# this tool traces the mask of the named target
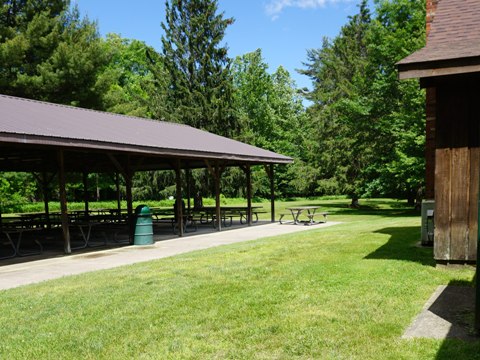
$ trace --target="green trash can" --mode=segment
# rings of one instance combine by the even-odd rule
[[[134,237],[134,245],[148,245],[153,244],[153,228],[152,215],[150,210],[148,206],[144,205],[138,205],[135,210],[135,217],[136,221]]]

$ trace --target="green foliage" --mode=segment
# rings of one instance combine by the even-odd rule
[[[229,135],[235,133],[237,126],[232,110],[232,85],[230,71],[230,60],[227,55],[227,47],[222,43],[226,28],[233,23],[233,18],[224,19],[223,13],[218,14],[217,0],[166,0],[166,18],[162,26],[165,32],[162,38],[165,71],[170,75],[166,104],[162,104],[165,108],[163,112],[167,121],[179,122],[222,135]]]
[[[358,15],[352,16],[334,39],[324,39],[320,48],[308,50],[306,68],[300,72],[313,79],[314,87],[307,97],[314,104],[306,110],[302,103],[302,93],[282,66],[271,74],[260,49],[231,60],[224,42],[225,30],[235,21],[218,12],[218,0],[166,0],[162,55],[138,40],[123,39],[119,35],[109,34],[105,40],[99,39],[96,24],[80,16],[78,9],[66,0],[7,0],[0,3],[0,93],[105,110],[118,113],[184,123],[293,157],[294,164],[276,167],[275,189],[279,196],[347,194],[354,200],[361,196],[388,195],[412,200],[423,184],[424,96],[416,81],[398,81],[395,66],[396,62],[423,45],[425,9],[422,0],[376,0],[373,16],[365,0],[360,3]],[[168,172],[149,172],[135,175],[133,192],[136,199],[163,199],[175,193],[174,177]],[[244,171],[228,167],[222,176],[222,191],[225,196],[241,197],[246,195]],[[89,191],[94,199],[115,198],[115,188],[111,177],[91,173]],[[192,173],[192,194],[213,195],[214,185],[207,171],[195,169]],[[252,168],[253,196],[268,197],[270,192],[269,178],[262,167]],[[68,200],[81,200],[83,187],[81,176],[75,175],[69,181]],[[30,197],[29,193],[3,191],[1,200],[14,203]],[[12,186],[21,189],[23,178],[5,180]],[[31,198],[40,199],[41,195],[37,188]],[[56,186],[52,186],[51,198],[56,199]]]
[[[306,161],[314,170],[304,167],[316,184],[316,191],[320,193],[338,193],[349,194],[354,201],[360,196],[372,196],[387,195],[412,199],[422,185],[424,168],[423,156],[424,134],[424,95],[416,81],[399,82],[394,64],[423,45],[424,31],[424,6],[422,2],[407,0],[390,1],[376,1],[375,18],[371,16],[366,1],[361,2],[358,15],[351,17],[338,36],[331,41],[325,39],[322,48],[308,51],[307,69],[302,72],[312,78],[315,87],[309,98],[315,103],[308,112],[314,125],[314,135],[318,142],[313,147],[314,154],[322,154],[321,161],[311,158]]]
[[[303,157],[303,143],[308,141],[309,133],[305,127],[306,119],[305,110],[295,84],[290,75],[283,67],[279,67],[272,75],[268,71],[268,65],[264,62],[260,49],[236,58],[233,65],[234,99],[235,110],[241,129],[238,139],[247,143],[286,155],[299,160]],[[281,194],[301,193],[301,186],[303,179],[297,170],[283,166],[276,169],[276,189]],[[269,179],[263,169],[255,169],[252,175],[254,194],[267,197],[270,191]]]
[[[0,178],[0,213],[6,213],[20,211],[22,204],[35,200],[36,185],[32,175],[31,174],[16,172],[4,172]]]
[[[395,1],[377,1],[377,18],[373,21],[369,36],[371,60],[370,65],[375,76],[371,87],[372,93],[371,98],[378,99],[374,104],[374,113],[383,128],[385,143],[389,144],[388,151],[375,165],[375,174],[376,180],[370,183],[367,194],[384,194],[405,197],[412,202],[424,181],[424,171],[425,120],[424,115],[425,97],[416,80],[398,81],[395,63],[424,45],[425,23],[425,3],[408,0],[397,0]]]
[[[95,86],[99,69],[105,62],[105,55],[98,36],[96,24],[86,19],[81,19],[77,7],[69,8],[69,0],[44,1],[26,0],[22,1],[8,0],[0,4],[0,47],[0,93],[91,108],[99,108],[98,93]]]
[[[150,109],[150,95],[154,93],[160,93],[165,92],[165,87],[154,86],[154,77],[151,68],[151,61],[148,60],[147,53],[155,59],[156,66],[161,69],[161,59],[159,54],[157,54],[153,48],[149,47],[143,42],[136,40],[123,39],[118,34],[108,34],[106,39],[103,44],[104,50],[108,57],[108,64],[100,75],[97,81],[98,86],[102,88],[103,109],[109,112],[149,118],[153,115]]]
[[[315,103],[310,110],[309,114],[314,125],[314,135],[319,143],[313,147],[315,155],[321,154],[321,158],[308,159],[317,165],[317,183],[316,192],[325,193],[333,191],[337,193],[348,194],[354,199],[360,195],[360,187],[365,180],[363,169],[371,162],[374,134],[370,131],[371,119],[370,114],[371,100],[365,95],[368,87],[366,83],[367,51],[366,35],[370,22],[370,13],[364,0],[361,5],[359,14],[351,17],[348,24],[342,27],[340,34],[331,42],[324,38],[322,49],[308,51],[309,63],[303,73],[311,77],[315,83],[315,87],[309,98]]]
[[[170,196],[174,196],[176,192],[175,179],[175,173],[172,171],[149,171],[143,172],[136,173],[133,179],[133,187],[132,192],[135,199],[140,200],[159,200],[166,199]]]

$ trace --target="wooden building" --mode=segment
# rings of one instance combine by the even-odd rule
[[[480,0],[427,0],[427,43],[425,47],[397,63],[400,79],[419,78],[421,86],[426,89],[426,165],[426,196],[435,200],[435,221],[434,256],[438,263],[467,263],[476,261],[477,251],[480,157]]]

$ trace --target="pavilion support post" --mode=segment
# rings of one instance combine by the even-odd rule
[[[114,155],[109,153],[108,157],[116,168],[119,173],[121,173],[125,179],[126,191],[127,213],[127,219],[129,231],[129,240],[132,245],[134,241],[134,230],[135,226],[133,212],[132,182],[132,180],[134,173],[131,169],[130,158],[131,157],[127,156],[126,162],[122,164]],[[120,189],[119,185],[118,172],[117,174],[117,181],[116,179],[118,197],[117,198],[117,204],[119,211],[119,219],[121,219]]]
[[[52,181],[55,177],[56,176],[55,172],[50,178],[47,177],[47,173],[44,171],[40,174],[32,173],[32,174],[40,185],[41,187],[44,204],[45,221],[46,227],[46,228],[50,230],[51,228],[51,224],[49,210],[49,186]]]
[[[191,169],[188,168],[184,171],[186,171],[186,179],[187,185],[186,183],[187,189],[187,206],[189,216],[191,213]]]
[[[121,219],[121,202],[120,183],[120,177],[118,172],[116,172],[115,175],[115,181],[117,197],[117,206],[118,216],[119,222]]]
[[[178,237],[183,237],[184,233],[183,234],[184,227],[183,220],[182,191],[181,166],[181,162],[178,158],[175,163],[176,185],[176,213],[178,233]]]
[[[49,186],[49,181],[47,180],[47,176],[46,172],[42,172],[41,177],[41,181],[43,197],[44,205],[44,210],[46,219],[46,223],[47,229],[51,229],[50,217],[49,210],[49,196],[48,191],[49,189],[48,184]]]
[[[252,191],[251,172],[251,168],[249,164],[248,163],[246,168],[247,170],[246,176],[247,178],[247,210],[248,222],[248,226],[252,226]]]
[[[64,241],[64,250],[66,254],[70,254],[71,252],[70,236],[69,231],[69,225],[67,209],[66,184],[64,162],[64,151],[60,149],[58,153],[59,175],[59,181],[60,199],[61,219],[62,229]]]
[[[217,231],[221,231],[221,213],[220,192],[220,181],[221,175],[220,168],[217,161],[214,171],[215,175],[214,177],[215,185],[215,189],[216,209],[216,213]]]
[[[274,223],[275,221],[275,197],[274,176],[274,166],[275,165],[271,164],[269,165],[265,165],[265,169],[269,177],[270,181],[270,190],[271,210],[271,222]]]
[[[134,236],[135,220],[133,214],[133,207],[132,186],[132,182],[133,174],[130,169],[130,165],[128,161],[126,170],[124,174],[126,186],[126,195],[128,220],[129,234],[129,239],[131,245],[134,241]]]
[[[84,202],[85,218],[87,218],[88,220],[89,214],[89,202],[88,183],[88,172],[84,171],[83,174],[83,186],[84,198]]]
[[[211,175],[214,179],[215,186],[215,190],[216,212],[215,210],[216,218],[216,225],[217,231],[221,231],[221,214],[220,193],[220,184],[221,176],[225,167],[220,165],[218,161],[215,162],[215,166],[213,168],[208,160],[204,160]]]
[[[479,187],[479,194],[477,200],[477,224],[479,224],[477,227],[477,258],[475,278],[475,294],[476,292],[475,301],[475,308],[474,327],[477,335],[480,335],[480,271],[479,267],[480,263],[479,264],[480,254],[480,186]]]
[[[247,214],[246,212],[248,226],[252,226],[252,196],[251,175],[251,167],[249,163],[244,166],[239,167],[245,172],[246,178],[246,185],[247,207]]]

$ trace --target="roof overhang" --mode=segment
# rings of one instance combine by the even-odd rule
[[[433,61],[417,62],[399,62],[397,65],[400,80],[416,78],[426,78],[475,73],[480,72],[480,56],[476,57],[472,57],[464,58]]]
[[[181,168],[204,168],[218,162],[222,167],[249,164],[287,164],[293,162],[292,158],[234,140],[183,125],[94,111],[0,95],[0,111],[2,118],[0,125],[0,171],[56,171],[58,167],[57,157],[60,150],[64,152],[66,171],[114,172],[126,167],[133,171],[172,169],[180,164]]]

